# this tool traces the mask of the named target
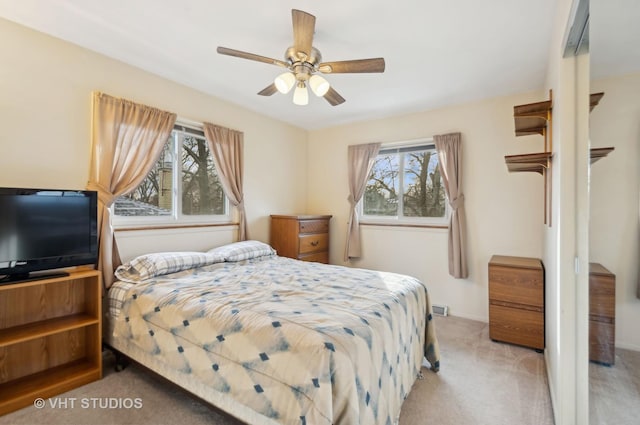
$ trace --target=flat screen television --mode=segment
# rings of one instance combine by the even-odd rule
[[[37,189],[23,188],[0,188],[0,284],[47,277],[52,274],[67,274],[62,270],[55,270],[74,266],[96,264],[98,256],[97,205],[97,192],[80,190]]]

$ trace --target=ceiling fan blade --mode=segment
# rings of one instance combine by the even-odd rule
[[[258,95],[266,96],[270,96],[277,92],[277,89],[275,84],[273,83],[271,84],[259,92],[258,91]]]
[[[283,61],[258,55],[237,50],[219,46],[216,51],[220,54],[247,59],[270,64],[277,65],[286,68],[290,67],[288,63]]]
[[[332,62],[325,62],[318,65],[318,70],[323,73],[382,73],[385,69],[385,62],[384,58],[372,58],[370,59],[351,60]]]
[[[334,87],[330,87],[327,93],[323,96],[332,106],[336,106],[345,102],[345,100],[337,91],[332,88]]]
[[[293,9],[292,14],[293,27],[294,45],[295,50],[299,56],[297,59],[304,60],[311,55],[313,39],[315,30],[315,16],[299,10]],[[304,55],[301,58],[300,55]]]

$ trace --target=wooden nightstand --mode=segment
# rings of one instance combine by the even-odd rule
[[[307,261],[319,262],[329,264],[329,223],[332,215],[271,215],[270,244],[277,252],[281,256]]]
[[[600,264],[596,263],[590,263],[589,284],[589,360],[608,365],[613,365],[615,361],[615,275]]]
[[[494,255],[489,262],[489,314],[490,336],[491,340],[506,342],[541,350],[545,348],[544,319],[544,270],[541,260],[533,258],[502,256]]]

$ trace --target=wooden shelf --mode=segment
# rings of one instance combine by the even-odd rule
[[[84,327],[98,323],[98,318],[90,316],[86,314],[76,314],[76,315],[61,317],[43,321],[35,322],[23,325],[0,330],[0,347],[2,347],[39,338],[58,333]]]
[[[37,397],[46,399],[98,379],[102,377],[102,347],[101,306],[102,286],[99,270],[74,270],[65,276],[51,277],[0,286],[0,415],[31,405]]]
[[[551,90],[549,92],[549,100],[527,104],[514,106],[514,114],[515,136],[536,135],[542,135],[544,138],[544,152],[505,156],[505,160],[509,172],[535,172],[541,174],[544,178],[544,223],[551,226],[551,198],[550,194],[551,180],[551,159],[553,155],[552,138],[553,133],[552,128],[552,122],[553,94]]]
[[[29,405],[33,405],[35,399],[40,398],[46,399],[101,378],[101,372],[97,365],[88,359],[84,359],[66,364],[4,383],[0,384],[0,415],[10,412]]]
[[[604,95],[605,93],[603,92],[599,92],[601,93],[594,93],[590,95],[590,112],[597,106]]]
[[[514,106],[514,112],[515,132],[516,136],[532,135],[534,134],[545,135],[547,127],[547,123],[551,118],[552,100],[522,105]]]
[[[543,152],[541,153],[535,153],[515,155],[505,156],[505,160],[509,172],[536,172],[542,175],[549,166],[553,153],[551,152]]]
[[[605,157],[616,148],[613,147],[605,147],[601,148],[590,148],[590,165],[601,159]],[[590,113],[598,105],[600,101],[603,97],[605,93],[603,92],[596,93],[590,94]]]
[[[603,148],[591,148],[590,151],[590,163],[592,164],[601,159],[605,157],[616,148],[612,147],[605,147]]]

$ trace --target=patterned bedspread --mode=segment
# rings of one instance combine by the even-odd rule
[[[402,404],[420,371],[424,356],[436,372],[439,367],[439,352],[427,289],[419,280],[403,275],[299,261],[276,256],[269,256],[246,261],[220,263],[158,277],[134,285],[127,295],[115,325],[114,337],[128,339],[147,353],[161,358],[164,363],[204,383],[214,390],[230,395],[251,409],[279,423],[303,425],[337,424],[384,425],[396,423]]]

